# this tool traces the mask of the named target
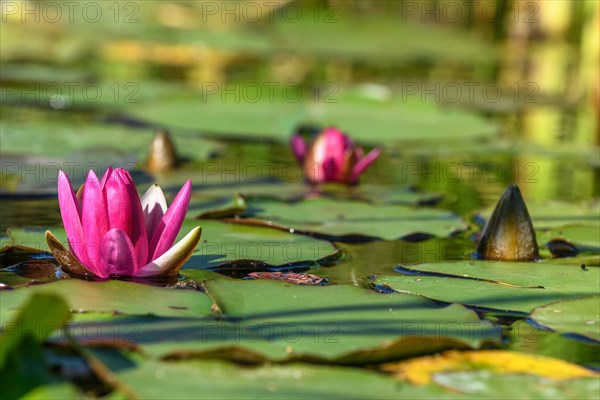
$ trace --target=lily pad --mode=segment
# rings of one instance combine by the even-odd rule
[[[535,323],[561,333],[578,335],[600,342],[600,297],[594,296],[592,297],[570,300],[560,301],[536,308],[531,314],[531,318]]]
[[[555,301],[597,295],[600,276],[600,268],[591,267],[587,270],[583,270],[578,266],[543,263],[472,261],[457,261],[415,265],[408,268],[396,268],[403,275],[387,276],[379,276],[374,282],[387,285],[398,291],[422,295],[437,300],[509,312],[529,313],[535,308]]]
[[[247,205],[244,198],[239,194],[235,194],[231,199],[227,199],[223,201],[216,201],[194,202],[190,203],[190,207],[188,209],[188,214],[195,216],[198,219],[219,219],[235,217],[247,209]]]
[[[424,233],[436,236],[446,236],[455,231],[466,229],[466,224],[458,216],[451,212],[427,208],[415,208],[398,205],[375,205],[353,201],[339,201],[328,199],[313,199],[291,204],[268,200],[249,201],[249,210],[242,216],[253,217],[251,223],[262,223],[279,227],[281,229],[312,233],[322,237],[344,241],[345,238],[360,237],[391,240],[400,238],[417,233]],[[242,219],[235,222],[244,223]]]
[[[591,225],[569,225],[555,228],[552,228],[537,230],[536,235],[541,246],[542,245],[556,238],[565,238],[577,247],[580,252],[589,252],[600,253],[600,227]]]
[[[301,87],[289,87],[272,94],[273,89],[252,84],[252,87],[238,86],[239,93],[232,95],[224,95],[225,91],[208,94],[166,99],[157,103],[148,103],[144,108],[134,108],[130,111],[133,116],[147,122],[166,126],[173,129],[182,128],[199,131],[207,135],[221,138],[270,139],[286,143],[295,127],[303,123],[315,123],[323,125],[335,125],[348,132],[358,142],[374,145],[407,141],[451,141],[485,139],[493,136],[498,130],[495,126],[481,117],[459,109],[445,110],[434,104],[398,98],[382,101],[367,98],[359,92],[339,89],[338,85],[331,85],[327,90],[326,98],[316,102],[311,94]],[[235,120],[229,117],[236,114]]]
[[[0,291],[0,295],[2,311],[2,320],[6,321],[9,315],[22,307],[32,294],[43,293],[57,294],[63,297],[72,311],[81,313],[93,312],[146,315],[199,317],[209,315],[212,303],[208,296],[199,292],[166,289],[128,282],[119,281],[97,282],[87,282],[74,279],[70,279],[41,285],[35,285],[7,291]]]
[[[540,325],[533,323],[529,323],[524,320],[518,320],[510,326],[506,333],[509,343],[508,350],[546,356],[560,359],[581,365],[596,371],[600,370],[600,343],[590,340],[583,340],[579,337],[575,338],[571,335],[563,335],[559,333],[547,330],[540,329]]]
[[[69,325],[69,330],[78,338],[92,345],[96,340],[113,340],[107,336],[114,326],[135,326],[136,330],[127,335],[127,340],[140,346],[145,353],[165,359],[198,358],[223,358],[250,363],[258,363],[266,361],[283,362],[295,360],[340,364],[364,364],[451,349],[477,348],[486,343],[498,342],[501,338],[500,329],[489,322],[480,320],[474,312],[460,305],[440,306],[423,297],[399,294],[384,295],[352,286],[333,285],[325,286],[309,286],[293,285],[285,282],[260,280],[246,281],[221,278],[207,281],[204,285],[208,295],[215,301],[214,309],[221,313],[220,318],[184,318],[173,319],[121,317],[104,318],[98,321],[76,317],[76,321]],[[85,330],[90,324],[102,327],[100,337],[90,338],[85,336]]]
[[[36,122],[18,123],[10,121],[0,123],[3,154],[14,153],[52,157],[65,157],[71,161],[73,154],[88,149],[108,149],[135,156],[135,160],[143,161],[147,156],[154,133],[151,129],[139,129],[135,130],[121,125],[98,124],[91,121],[84,123],[73,122],[69,124],[54,122]],[[172,132],[171,135],[176,147],[182,156],[193,160],[206,159],[218,149],[218,145],[213,142],[190,135],[186,135],[180,132]],[[95,168],[92,163],[88,168]],[[82,164],[78,169],[85,169]],[[89,165],[92,160],[87,160]],[[57,178],[53,176],[48,178]]]
[[[284,365],[267,365],[259,367],[237,366],[231,363],[215,360],[208,361],[170,362],[147,361],[138,363],[135,367],[118,369],[107,362],[107,367],[116,369],[115,378],[138,397],[143,398],[154,397],[187,398],[191,392],[197,399],[248,399],[252,398],[271,399],[303,399],[328,398],[351,399],[361,398],[378,399],[389,399],[397,396],[400,389],[403,394],[409,393],[411,398],[417,398],[418,393],[425,390],[414,389],[408,385],[402,387],[392,379],[376,372],[346,367],[330,367],[295,363]],[[434,389],[426,392],[441,396],[444,389]]]
[[[264,227],[246,226],[206,220],[199,221],[186,219],[176,240],[183,238],[192,228],[201,225],[203,230],[201,241],[193,255],[181,269],[194,269],[215,268],[235,262],[239,265],[262,267],[312,265],[320,260],[337,257],[338,250],[332,243],[302,235],[298,235]],[[46,228],[10,228],[9,233],[11,240],[5,241],[3,245],[16,244],[24,245],[44,251],[49,251],[45,242],[44,235]],[[48,227],[61,242],[67,246],[66,235],[63,227]]]

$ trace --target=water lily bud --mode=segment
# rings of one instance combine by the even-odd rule
[[[482,258],[490,260],[515,261],[528,261],[536,259],[539,255],[535,231],[525,203],[518,186],[512,183],[504,192],[500,198],[489,220],[484,229],[477,251]]]
[[[361,174],[376,160],[380,153],[380,149],[374,149],[365,156],[362,148],[354,144],[351,139],[336,128],[327,128],[308,144],[299,134],[295,134],[291,140],[292,149],[296,157],[303,167],[305,176],[310,183],[317,184],[327,182],[336,182],[348,184],[356,184]]]
[[[175,146],[169,133],[165,130],[159,130],[155,135],[150,146],[147,167],[149,171],[156,172],[162,172],[174,169],[178,163],[178,158]]]

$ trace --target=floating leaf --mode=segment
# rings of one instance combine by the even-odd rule
[[[203,203],[192,201],[188,210],[188,215],[192,215],[197,219],[215,219],[232,218],[242,213],[248,208],[244,197],[237,192],[232,198],[224,201],[201,202]]]
[[[298,235],[264,227],[247,226],[204,220],[200,224],[202,228],[202,239],[195,252],[182,268],[184,269],[225,268],[248,267],[256,269],[278,267],[306,267],[312,265],[318,265],[318,261],[337,257],[339,251],[332,243],[302,235]],[[44,236],[44,228],[25,228],[9,228],[9,234],[12,240],[8,244],[26,245],[30,247],[44,251],[48,251]],[[186,220],[183,225],[176,241],[181,239],[188,232],[200,223],[196,220]],[[50,229],[63,245],[67,246],[66,235],[63,227],[51,227]]]
[[[554,240],[566,240],[577,247],[583,252],[587,252],[600,253],[600,237],[598,234],[600,227],[591,225],[569,225],[556,228],[542,229],[537,230],[537,235],[539,243],[542,244]]]
[[[281,229],[304,233],[309,233],[326,238],[343,241],[350,240],[354,237],[366,239],[377,239],[381,238],[389,240],[397,239],[417,233],[424,233],[440,236],[446,236],[455,231],[466,229],[465,223],[456,215],[451,212],[425,208],[415,208],[397,205],[375,205],[352,201],[340,201],[319,198],[290,204],[269,200],[248,201],[249,209],[244,215],[251,217],[255,220],[246,221],[242,219],[234,222],[272,225]]]
[[[358,142],[373,145],[400,143],[406,141],[437,141],[456,142],[489,138],[498,131],[494,125],[475,114],[456,109],[443,109],[436,104],[421,102],[419,96],[408,100],[397,97],[387,101],[380,101],[367,98],[356,90],[340,91],[336,85],[328,85],[317,102],[313,94],[299,86],[287,86],[272,93],[273,89],[266,86],[252,85],[252,100],[244,96],[245,87],[235,89],[239,93],[225,96],[224,91],[176,98],[168,98],[159,102],[132,109],[132,115],[150,123],[168,127],[195,130],[212,137],[236,139],[270,139],[281,142],[287,142],[295,127],[303,123],[316,123],[322,125],[334,125],[347,132]],[[234,120],[230,115],[237,115]]]
[[[542,306],[535,309],[531,314],[531,318],[535,323],[561,333],[578,335],[600,342],[600,297],[594,296],[592,297],[560,301]]]
[[[387,276],[379,276],[374,282],[387,285],[398,291],[422,295],[437,300],[510,312],[521,312],[528,313],[536,307],[556,301],[594,295],[598,292],[597,282],[600,278],[600,268],[590,268],[586,272],[577,266],[543,263],[474,261],[459,261],[416,265],[396,268],[403,275]]]
[[[62,167],[71,174],[90,168],[98,168],[91,159],[82,160],[81,165],[74,164],[74,155],[87,149],[96,150],[100,149],[134,155],[134,160],[145,161],[148,155],[148,150],[155,134],[152,129],[133,129],[120,125],[97,124],[92,121],[84,123],[75,121],[68,123],[53,121],[29,121],[25,124],[11,121],[3,121],[0,125],[3,154],[15,153],[59,158],[60,163],[66,164]],[[218,149],[218,144],[190,135],[186,135],[180,132],[171,132],[172,139],[181,156],[193,160],[206,159]],[[40,168],[38,175],[56,182],[58,164]],[[124,168],[134,166],[130,159],[130,165],[120,165]],[[3,171],[8,174],[13,171]]]
[[[71,310],[78,312],[94,312],[145,315],[202,317],[211,314],[211,301],[206,295],[198,292],[173,290],[122,281],[88,282],[74,279],[70,279],[41,285],[35,285],[7,291],[0,291],[0,295],[3,321],[7,318],[9,313],[21,308],[32,293],[50,294],[63,296]]]
[[[546,356],[561,359],[573,363],[578,364],[597,371],[600,370],[600,344],[591,340],[582,340],[569,335],[562,335],[556,332],[540,329],[540,325],[533,323],[529,323],[524,320],[516,320],[506,331],[506,336],[509,341],[508,350]]]
[[[445,349],[477,348],[485,343],[498,342],[501,337],[500,329],[488,322],[480,320],[474,312],[459,305],[442,307],[422,297],[398,294],[384,295],[352,286],[327,285],[323,286],[292,285],[284,282],[262,280],[246,281],[220,278],[207,281],[204,285],[208,295],[213,299],[220,318],[171,318],[89,315],[84,318],[76,315],[76,321],[69,325],[69,330],[77,339],[89,344],[115,342],[114,332],[110,335],[115,326],[135,327],[125,335],[128,342],[136,343],[144,353],[165,359],[210,358],[224,358],[249,363],[260,363],[265,361],[284,362],[294,360],[341,364],[362,364],[408,357],[412,355],[427,354]],[[85,331],[96,326],[97,336],[91,337]]]
[[[129,368],[119,368],[107,363],[108,368],[114,368],[117,381],[130,389],[140,398],[158,397],[179,398],[187,398],[191,392],[196,399],[241,399],[252,398],[271,399],[360,398],[378,399],[385,400],[396,397],[399,390],[413,398],[421,391],[408,385],[400,386],[394,380],[373,371],[344,367],[332,367],[294,363],[283,365],[266,365],[258,367],[246,367],[217,360],[206,361],[168,362],[145,361]],[[433,389],[427,393],[443,394],[443,389]]]

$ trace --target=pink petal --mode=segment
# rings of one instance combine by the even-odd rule
[[[350,139],[340,131],[335,128],[328,128],[321,134],[325,137],[324,147],[324,151],[327,159],[333,159],[336,165],[339,165],[343,162],[347,147],[352,146],[352,143]]]
[[[67,236],[70,248],[73,253],[81,263],[87,267],[91,266],[87,253],[85,244],[84,233],[80,218],[81,212],[79,205],[74,192],[70,184],[68,176],[61,170],[58,177],[58,198],[60,211]]]
[[[105,278],[113,274],[133,276],[138,266],[133,245],[127,235],[123,230],[115,228],[108,231],[103,237],[101,243],[101,253],[100,251],[101,261],[99,271],[100,277]]]
[[[294,153],[298,161],[301,163],[303,162],[307,151],[307,145],[303,138],[298,134],[294,134],[292,137],[291,142],[291,146]]]
[[[132,229],[131,203],[125,181],[123,180],[119,174],[115,172],[105,181],[103,187],[107,202],[107,207],[110,229],[117,228],[122,230],[129,236],[131,235]]]
[[[109,229],[109,222],[105,194],[102,190],[101,185],[94,172],[90,169],[85,185],[82,201],[82,223],[87,253],[89,260],[92,264],[99,265],[100,259],[100,245],[103,237]]]
[[[356,159],[356,160],[360,160],[364,156],[364,152],[362,148],[363,147],[357,146],[354,147],[354,152]]]
[[[145,219],[140,199],[135,186],[128,172],[123,169],[117,169],[116,172],[125,183],[125,188],[128,194],[131,223],[131,230],[128,234],[135,249],[137,260],[137,265],[143,266],[146,262],[148,257],[148,238],[146,230]]]
[[[149,250],[149,261],[157,258],[167,251],[173,244],[182,225],[189,205],[191,194],[191,180],[188,180],[177,195],[158,225],[150,243]]]
[[[141,204],[145,219],[147,235],[151,239],[156,229],[168,208],[164,194],[160,186],[154,184],[145,192],[141,199]]]
[[[312,170],[312,178],[308,179],[314,182],[319,182],[335,180],[338,175],[344,161],[347,146],[351,145],[350,139],[336,128],[327,128],[316,138],[311,148],[310,165],[306,165],[304,169]]]
[[[354,182],[358,181],[359,176],[377,159],[381,152],[380,148],[375,148],[365,156],[358,160],[354,167],[352,171],[351,181]]]

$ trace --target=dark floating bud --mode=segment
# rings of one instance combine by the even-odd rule
[[[563,239],[554,239],[545,244],[550,251],[554,257],[558,258],[569,257],[573,257],[580,253],[577,247]]]
[[[178,163],[178,159],[174,144],[169,133],[165,130],[159,130],[154,137],[150,146],[148,161],[147,166],[148,170],[154,172],[162,172],[174,169]]]
[[[527,261],[536,259],[538,255],[538,247],[535,232],[525,202],[517,185],[511,184],[504,192],[500,198],[489,220],[484,229],[477,251],[482,259],[509,261]]]

